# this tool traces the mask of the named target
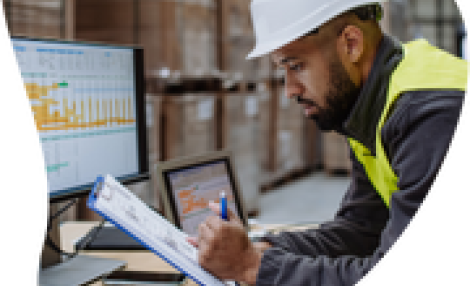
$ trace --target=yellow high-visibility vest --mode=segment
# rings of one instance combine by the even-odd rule
[[[391,108],[402,93],[411,91],[420,90],[452,89],[457,90],[466,90],[467,84],[467,62],[461,59],[455,57],[428,44],[425,40],[418,40],[404,45],[404,57],[392,74],[390,79],[386,102],[376,129],[376,157],[372,156],[370,150],[359,142],[351,138],[347,138],[358,161],[363,165],[369,179],[372,184],[387,206],[389,207],[391,197],[394,192],[398,190],[397,184],[398,179],[388,159],[383,146],[381,136],[381,131],[389,115]]]

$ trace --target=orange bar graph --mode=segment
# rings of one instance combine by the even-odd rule
[[[115,107],[116,117],[114,118],[118,118],[120,117],[120,113],[118,112],[120,112],[118,99],[115,99]]]
[[[88,108],[89,112],[88,111],[89,118],[88,122],[93,122],[92,115],[92,101],[91,97],[89,98],[88,99],[88,106],[89,104]]]
[[[81,112],[80,116],[81,122],[79,123],[83,124],[85,121],[85,114],[84,109],[85,111],[84,102],[84,101],[79,102],[81,103]]]
[[[107,106],[106,101],[103,101],[103,113],[105,125],[106,127],[108,124],[107,120],[106,122],[107,116]]]
[[[67,98],[64,98],[63,102],[61,103],[63,103],[63,107],[62,107],[64,111],[65,115],[64,116],[65,118],[69,118],[68,106],[68,102]],[[60,112],[58,115],[60,116]]]
[[[60,102],[54,99],[50,95],[50,91],[68,87],[62,87],[55,83],[49,86],[42,86],[35,83],[26,83],[25,87],[27,95],[30,100],[38,131],[65,130],[107,126],[114,124],[122,125],[135,123],[136,121],[132,112],[132,101],[131,96],[121,99],[114,99],[115,113],[113,117],[113,108],[112,99],[106,99],[101,100],[97,99],[93,104],[92,98],[71,101],[73,107],[69,109],[69,101],[66,97],[62,101],[62,106],[60,106]],[[109,100],[109,114],[107,111],[107,100]],[[77,112],[77,105],[80,106],[80,113]],[[58,111],[56,107],[61,107],[62,112]],[[86,122],[86,113],[88,113],[88,122]],[[100,113],[100,104],[103,109]],[[95,119],[92,118],[95,114]],[[121,109],[118,107],[122,105]]]
[[[128,105],[127,103],[128,109],[128,113],[126,114],[133,114],[132,109],[132,102],[130,97],[128,97]]]
[[[72,120],[72,124],[77,125],[79,121],[79,117],[77,115],[76,102],[73,102],[72,113],[73,115]],[[72,128],[75,129],[76,129],[76,127]]]
[[[109,105],[110,109],[109,118],[112,118],[113,110],[112,100],[110,98],[109,103]]]

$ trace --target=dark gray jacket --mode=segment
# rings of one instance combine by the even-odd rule
[[[452,90],[442,90],[426,91],[412,91],[403,94],[395,104],[393,111],[382,130],[382,141],[392,167],[399,179],[397,192],[392,195],[389,210],[369,181],[362,166],[351,151],[351,159],[353,164],[352,181],[342,201],[340,208],[332,221],[322,224],[319,229],[296,233],[287,232],[266,237],[266,240],[275,246],[264,253],[256,285],[263,286],[288,285],[354,285],[377,263],[392,246],[405,229],[425,198],[435,178],[447,151],[460,115],[464,92]],[[341,132],[354,138],[366,146],[375,154],[375,130],[386,99],[386,94],[390,75],[402,58],[402,45],[386,35],[381,44],[369,77]]]

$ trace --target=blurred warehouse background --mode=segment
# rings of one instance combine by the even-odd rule
[[[161,161],[221,149],[231,150],[248,212],[252,217],[263,215],[262,200],[266,195],[283,197],[278,188],[287,188],[302,177],[314,183],[319,177],[327,189],[328,181],[335,183],[338,176],[347,177],[350,171],[349,155],[345,140],[335,133],[320,133],[314,123],[305,119],[301,108],[283,96],[282,74],[273,68],[268,57],[246,62],[245,57],[254,45],[254,40],[249,9],[251,0],[3,0],[8,28],[12,36],[77,40],[143,46],[145,53],[146,101],[150,168]],[[458,56],[463,56],[463,45],[465,38],[462,19],[454,0],[390,0],[384,4],[385,16],[382,22],[384,30],[403,41],[424,37],[433,44]],[[136,188],[135,192],[150,205],[160,209],[157,183],[153,182]],[[65,219],[76,220],[95,218],[81,203],[68,212]]]

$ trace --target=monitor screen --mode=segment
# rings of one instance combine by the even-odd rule
[[[12,38],[13,46],[39,134],[44,156],[49,187],[49,195],[52,200],[75,195],[91,189],[92,184],[98,175],[110,174],[123,181],[145,176],[148,171],[143,100],[143,57],[142,50],[137,48],[70,42],[37,40],[21,38]]]
[[[208,216],[215,215],[208,207],[208,201],[218,202],[221,190],[225,192],[227,199],[227,205],[234,214],[241,218],[241,208],[240,201],[236,191],[232,173],[227,159],[221,159],[204,163],[171,170],[166,170],[163,174],[166,186],[169,193],[169,198],[170,204],[176,217],[176,225],[180,227],[184,232],[190,235],[197,236],[199,224],[203,222]]]

